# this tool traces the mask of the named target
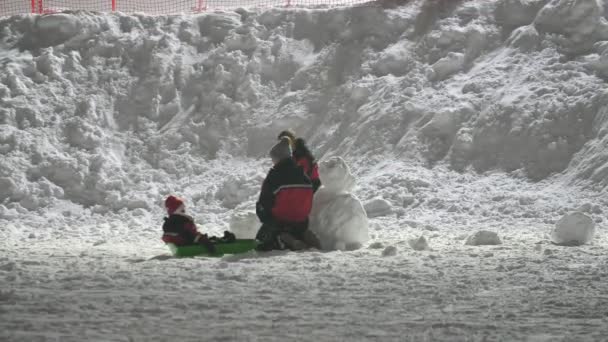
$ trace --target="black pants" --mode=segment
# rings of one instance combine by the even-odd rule
[[[308,222],[302,223],[286,224],[268,223],[264,223],[260,228],[255,238],[261,243],[258,246],[258,250],[262,251],[279,250],[285,249],[285,247],[279,238],[280,234],[287,233],[299,240],[304,241],[308,227]]]

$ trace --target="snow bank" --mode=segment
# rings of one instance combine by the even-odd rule
[[[551,239],[553,243],[560,245],[565,245],[576,246],[586,244],[592,240],[595,232],[595,225],[592,219],[588,216],[580,212],[573,212],[575,213],[568,214],[561,218],[556,224],[551,234]]]
[[[319,163],[319,169],[320,179],[324,185],[315,193],[310,219],[310,228],[320,240],[323,249],[330,250],[336,249],[341,250],[350,250],[358,248],[369,239],[367,215],[360,201],[350,191],[354,185],[355,179],[344,160],[339,157],[333,157]]]
[[[369,169],[378,158],[397,158],[435,165],[442,162],[459,171],[519,170],[537,181],[559,172],[602,188],[608,187],[608,98],[604,78],[608,75],[606,22],[601,4],[595,1],[545,1],[503,0],[454,2],[440,16],[437,2],[410,1],[396,8],[367,7],[318,10],[269,10],[207,13],[201,15],[152,17],[141,15],[76,13],[41,16],[18,16],[0,19],[0,180],[0,201],[8,213],[36,211],[41,217],[69,203],[100,214],[140,209],[156,212],[160,198],[171,192],[194,197],[197,210],[231,210],[255,197],[263,167],[255,160],[237,170],[225,164],[265,156],[277,132],[289,126],[308,139],[318,157],[340,155],[349,158],[358,171]],[[352,185],[337,183],[336,188],[349,189]],[[336,184],[330,174],[326,185]]]

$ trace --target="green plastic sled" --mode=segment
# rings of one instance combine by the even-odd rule
[[[177,246],[173,244],[167,244],[172,254],[176,257],[208,256],[209,257],[220,257],[226,254],[238,254],[247,252],[253,250],[257,247],[257,241],[252,239],[237,239],[236,241],[227,243],[219,242],[221,243],[215,243],[215,253],[211,254],[204,245],[199,245]]]

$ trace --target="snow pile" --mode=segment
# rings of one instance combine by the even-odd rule
[[[259,220],[255,212],[247,211],[235,211],[230,220],[229,225],[229,230],[236,235],[237,238],[242,239],[254,239],[260,226]]]
[[[466,1],[449,3],[416,0],[394,8],[367,7],[320,10],[242,10],[197,15],[152,17],[143,15],[75,13],[40,16],[18,16],[0,19],[0,219],[28,216],[34,220],[52,217],[67,206],[86,217],[97,214],[124,220],[124,211],[157,212],[161,198],[172,192],[192,199],[194,212],[222,225],[235,209],[242,209],[256,197],[264,170],[257,158],[265,156],[278,131],[290,127],[308,139],[318,157],[345,156],[359,175],[366,172],[379,160],[394,159],[434,166],[440,163],[460,172],[501,169],[541,180],[563,171],[574,180],[585,180],[600,190],[608,186],[608,96],[604,79],[608,73],[606,21],[599,1],[535,0]],[[376,202],[368,208],[373,216],[389,214],[387,203]],[[349,184],[335,184],[336,189],[349,188]],[[410,205],[429,205],[421,200]]]
[[[351,250],[361,247],[361,245],[369,240],[368,227],[368,220],[365,210],[358,198],[351,193],[353,187],[355,183],[355,179],[345,161],[340,157],[332,157],[319,163],[319,174],[323,186],[315,193],[310,219],[310,228],[320,240],[323,249]]]
[[[592,219],[588,216],[580,212],[573,212],[575,213],[568,214],[561,218],[556,224],[551,234],[551,239],[553,243],[560,245],[576,246],[586,244],[592,240],[595,232],[595,225]]]
[[[534,21],[534,26],[541,32],[554,33],[560,35],[559,39],[565,39],[567,48],[577,50],[590,48],[595,41],[608,39],[608,23],[604,17],[602,3],[596,0],[578,1],[574,1],[552,0],[539,11]]]
[[[496,232],[482,230],[473,234],[466,239],[465,245],[475,246],[490,245],[499,245],[503,243]]]

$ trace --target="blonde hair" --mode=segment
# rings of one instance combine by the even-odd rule
[[[278,140],[281,140],[283,138],[287,138],[289,142],[289,144],[292,150],[295,148],[295,144],[296,136],[294,131],[290,129],[288,129],[279,133],[278,138]]]

